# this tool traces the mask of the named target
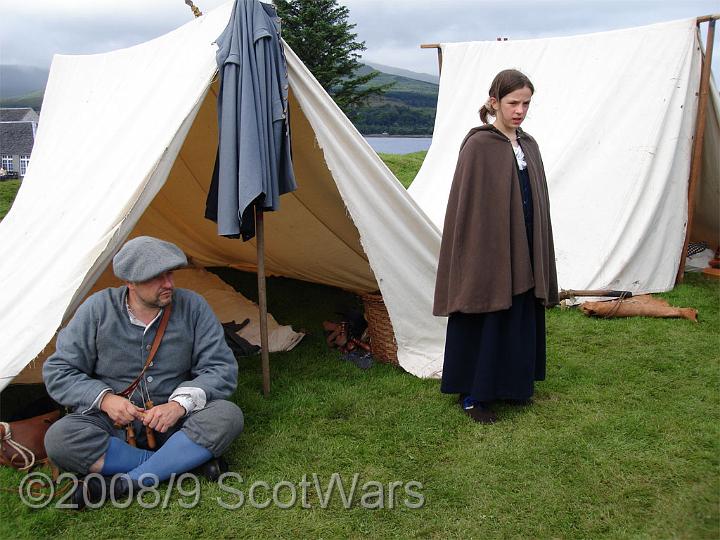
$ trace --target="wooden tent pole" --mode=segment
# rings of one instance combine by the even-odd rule
[[[702,158],[707,106],[709,90],[709,84],[715,28],[715,22],[718,16],[714,15],[697,19],[698,28],[701,22],[709,22],[705,51],[701,69],[699,96],[689,178],[687,205],[688,213],[685,238],[680,257],[680,261],[676,277],[676,284],[682,283],[684,274],[687,253],[694,216],[694,204],[698,182],[702,167]]]
[[[269,347],[267,316],[267,303],[265,271],[265,262],[264,253],[265,249],[264,228],[264,213],[262,208],[256,208],[257,265],[258,296],[260,316],[261,348],[261,357],[263,384],[263,394],[266,398],[270,392],[270,380]],[[190,8],[196,18],[202,16],[202,12],[194,4],[191,0],[185,0],[185,2]]]
[[[266,398],[270,392],[270,375],[267,312],[267,305],[264,250],[265,250],[264,227],[264,213],[262,208],[256,208],[256,227],[257,249],[257,267],[258,293],[260,316],[262,371],[263,379],[263,393]]]
[[[429,49],[433,48],[437,49],[438,61],[438,66],[439,74],[441,74],[442,70],[442,59],[443,61],[442,53],[442,49],[440,45],[441,44],[422,44],[421,43],[420,48],[425,49]]]

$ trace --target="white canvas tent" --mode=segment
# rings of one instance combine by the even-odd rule
[[[417,376],[437,376],[441,371],[446,319],[432,317],[431,309],[442,216],[461,138],[477,122],[476,111],[495,72],[511,64],[528,72],[538,88],[527,127],[540,141],[549,175],[561,286],[578,289],[597,285],[656,291],[673,286],[668,268],[676,268],[687,207],[687,176],[700,54],[691,22],[669,23],[661,34],[650,29],[522,42],[443,45],[445,56],[433,145],[412,190],[414,201],[296,57],[288,50],[294,163],[300,189],[282,198],[280,211],[266,215],[266,264],[269,273],[361,291],[381,290],[393,323],[401,366]],[[214,224],[202,218],[217,142],[215,59],[214,40],[224,28],[232,7],[231,2],[171,33],[138,46],[101,55],[55,57],[45,95],[42,118],[29,170],[9,215],[0,224],[0,351],[0,391],[38,355],[91,289],[125,239],[131,235],[152,234],[177,243],[198,263],[255,270],[255,245],[217,237]],[[713,100],[706,136],[711,151],[705,151],[704,177],[698,192],[711,235],[717,231],[718,103]],[[576,246],[572,234],[583,237]]]
[[[151,234],[176,243],[200,265],[224,265],[255,271],[255,245],[216,236],[216,225],[202,217],[217,145],[215,38],[224,30],[232,7],[232,1],[162,37],[131,48],[90,56],[56,56],[53,61],[31,165],[11,210],[0,225],[0,282],[4,284],[0,308],[0,391],[44,349],[62,323],[69,318],[129,235]],[[268,273],[365,292],[381,289],[393,324],[401,367],[418,376],[433,376],[441,367],[445,320],[430,315],[439,232],[289,48],[287,56],[291,89],[291,131],[298,190],[282,198],[280,211],[266,215],[266,266]]]
[[[446,204],[460,145],[469,128],[479,124],[478,110],[496,73],[511,66],[529,75],[537,90],[523,127],[538,140],[547,172],[560,287],[567,289],[619,289],[637,292],[665,291],[673,288],[685,237],[688,206],[688,178],[700,80],[701,50],[694,18],[632,29],[559,38],[442,44],[442,70],[434,136],[429,152],[409,192],[433,221],[442,230]],[[708,106],[702,174],[695,204],[693,240],[706,240],[713,249],[720,243],[720,130],[718,124],[720,101],[713,85]]]

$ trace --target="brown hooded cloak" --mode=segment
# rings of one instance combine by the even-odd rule
[[[532,190],[534,254],[530,255],[525,226],[521,194],[515,157],[510,140],[491,124],[471,129],[462,144],[447,206],[436,283],[433,313],[437,316],[447,316],[452,312],[483,313],[509,309],[512,303],[512,297],[534,288],[534,294],[546,307],[558,302],[558,291],[548,193],[544,169],[538,145],[531,136],[518,129],[518,141],[525,156]]]

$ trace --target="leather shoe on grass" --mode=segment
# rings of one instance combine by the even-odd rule
[[[69,499],[70,503],[74,505],[76,510],[83,510],[89,505],[103,505],[109,502],[115,501],[120,502],[124,501],[131,488],[139,488],[135,482],[131,481],[126,476],[118,476],[116,480],[112,483],[112,477],[101,476],[95,473],[87,476],[79,480],[72,494]]]
[[[228,465],[224,458],[221,456],[217,458],[213,458],[201,465],[191,471],[194,475],[202,476],[212,482],[217,482],[221,474],[228,471]]]
[[[484,424],[491,424],[497,422],[497,416],[489,407],[480,403],[476,403],[468,406],[461,407],[464,413],[476,422]]]

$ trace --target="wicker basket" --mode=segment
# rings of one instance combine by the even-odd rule
[[[365,307],[365,314],[368,324],[372,354],[375,359],[382,362],[397,365],[397,346],[393,329],[388,313],[381,294],[378,292],[360,295]]]

